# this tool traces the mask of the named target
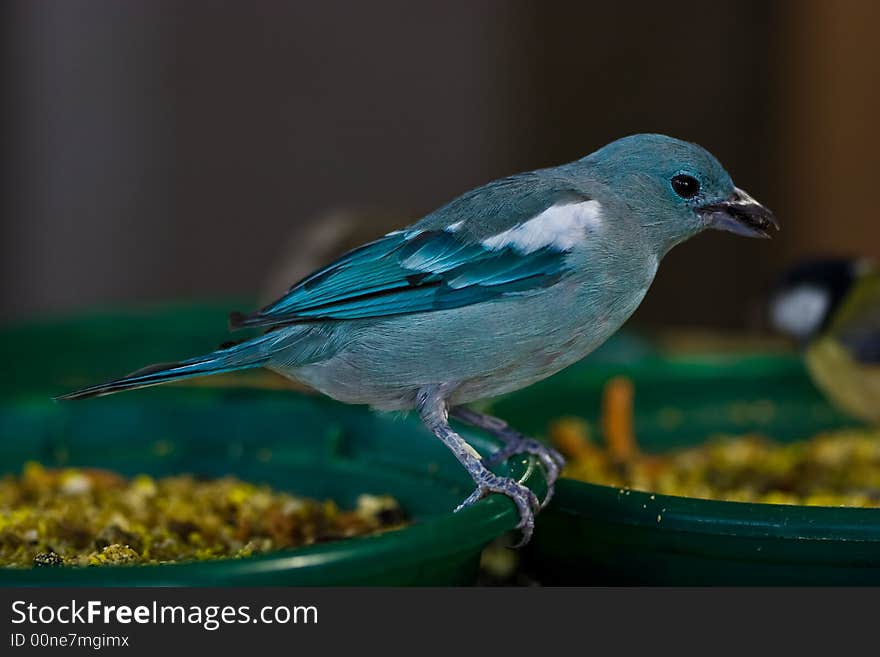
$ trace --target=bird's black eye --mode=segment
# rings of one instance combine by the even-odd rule
[[[696,196],[700,190],[700,183],[692,176],[684,174],[678,174],[671,179],[671,183],[674,190],[679,196],[685,199],[690,199]]]

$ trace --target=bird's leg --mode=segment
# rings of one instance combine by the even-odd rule
[[[478,452],[450,427],[448,420],[448,406],[444,398],[442,389],[435,387],[421,389],[417,396],[417,407],[422,421],[450,450],[471,476],[476,486],[475,491],[454,510],[458,511],[478,501],[490,493],[500,493],[506,495],[516,504],[521,520],[516,527],[522,531],[522,539],[517,547],[526,544],[532,535],[534,524],[534,517],[540,506],[536,496],[530,489],[511,478],[496,475],[484,465]]]
[[[463,406],[455,406],[450,411],[451,416],[467,424],[484,430],[504,442],[505,446],[490,456],[486,462],[489,468],[517,454],[530,454],[535,456],[545,469],[548,487],[547,493],[542,504],[542,508],[548,503],[552,496],[555,483],[565,463],[564,458],[559,452],[537,440],[529,438],[509,427],[506,422],[500,419]]]

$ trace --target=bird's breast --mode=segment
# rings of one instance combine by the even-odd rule
[[[411,408],[417,390],[426,385],[455,383],[452,403],[466,403],[519,389],[551,375],[586,356],[614,333],[640,304],[656,269],[649,266],[635,275],[632,270],[581,272],[537,293],[529,293],[453,309],[412,314],[359,322],[345,322],[345,330],[339,332],[339,347],[330,359],[299,369],[294,375],[335,398],[354,403],[366,403],[381,409]]]

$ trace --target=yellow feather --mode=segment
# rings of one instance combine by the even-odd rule
[[[814,383],[822,390],[831,401],[841,409],[863,420],[874,423],[880,422],[880,366],[867,366],[854,360],[841,343],[832,336],[826,336],[812,343],[806,353],[806,363]]]

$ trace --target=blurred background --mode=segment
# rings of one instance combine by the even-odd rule
[[[125,303],[211,297],[265,298],[348,247],[411,221],[471,187],[510,173],[569,161],[628,133],[658,131],[698,142],[716,154],[741,186],[776,211],[784,229],[772,243],[722,234],[704,235],[672,251],[634,321],[646,326],[693,326],[736,329],[754,325],[757,302],[775,272],[798,256],[830,251],[880,255],[880,230],[872,196],[880,163],[880,46],[880,2],[815,0],[708,2],[520,2],[219,2],[15,0],[2,4],[0,259],[0,321]]]

